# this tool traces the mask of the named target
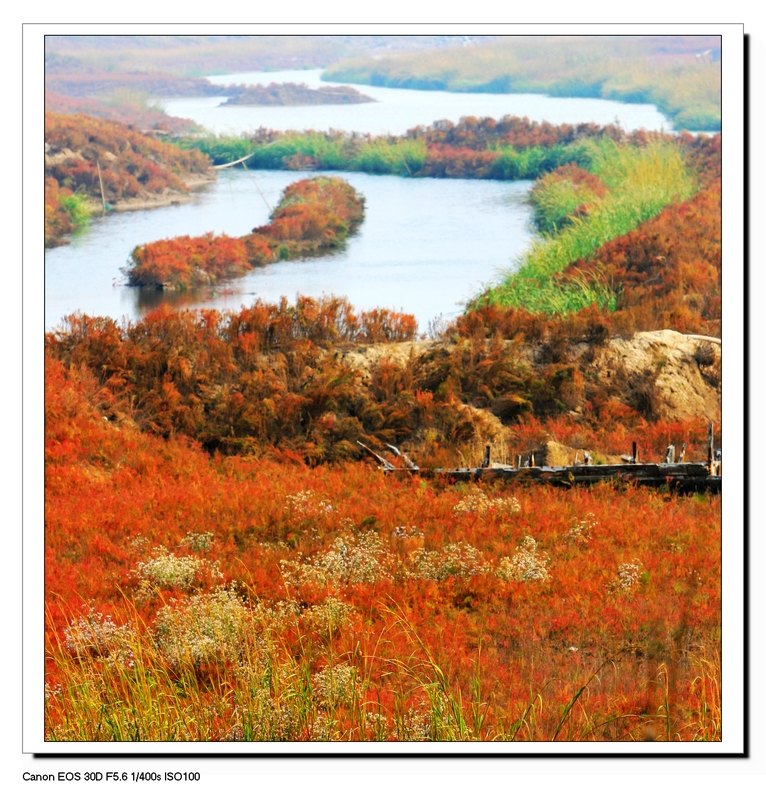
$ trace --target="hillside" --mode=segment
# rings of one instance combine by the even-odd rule
[[[187,151],[153,137],[141,133],[128,126],[78,114],[59,114],[48,112],[45,117],[45,161],[46,203],[45,208],[46,246],[60,244],[93,212],[167,204],[187,198],[191,190],[205,184],[214,178],[208,158],[197,150]]]

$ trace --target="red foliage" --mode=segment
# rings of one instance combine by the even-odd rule
[[[250,270],[250,254],[259,255],[258,243],[249,246],[246,241],[224,235],[216,236],[210,233],[200,237],[181,236],[136,247],[132,254],[134,266],[130,269],[130,282],[135,285],[151,285],[181,287],[195,286],[241,275]]]
[[[62,188],[54,177],[46,177],[44,194],[45,212],[44,218],[45,230],[44,238],[46,247],[61,243],[67,235],[73,232],[73,226],[71,218],[65,211],[61,204],[62,199],[72,194],[71,190]]]
[[[183,177],[208,172],[209,160],[197,150],[184,150],[140,133],[125,125],[78,114],[60,114],[48,112],[45,116],[46,175],[55,178],[61,185],[74,191],[80,190],[100,201],[100,191],[103,184],[105,199],[111,203],[149,193],[157,193],[167,189],[184,190],[188,188]]]
[[[408,131],[408,138],[422,138],[430,145],[449,145],[455,147],[468,147],[475,150],[497,145],[510,146],[518,150],[536,147],[552,147],[559,144],[569,144],[582,138],[594,138],[605,136],[618,140],[626,138],[625,132],[616,125],[600,126],[593,123],[567,124],[556,125],[548,122],[534,122],[525,117],[507,115],[497,120],[491,118],[463,117],[457,124],[446,120],[427,127],[418,127]]]
[[[455,486],[393,480],[362,464],[319,469],[250,458],[210,458],[182,438],[159,439],[104,415],[110,408],[90,374],[46,361],[46,650],[49,657],[87,607],[113,618],[116,624],[137,622],[151,630],[158,608],[184,596],[184,589],[166,587],[151,599],[137,593],[137,567],[160,548],[180,556],[191,554],[188,532],[209,532],[213,549],[203,560],[216,560],[222,573],[219,582],[237,581],[250,602],[266,606],[288,598],[299,603],[295,622],[285,621],[280,642],[301,654],[301,668],[315,673],[328,663],[329,653],[346,654],[362,669],[372,705],[386,718],[417,710],[437,666],[471,725],[474,711],[486,713],[480,737],[507,736],[537,695],[542,699],[538,709],[518,731],[518,738],[552,739],[568,703],[596,671],[608,664],[583,696],[558,738],[641,739],[641,726],[668,700],[672,736],[682,741],[700,733],[699,660],[716,659],[720,630],[720,498],[681,497],[648,490],[602,486],[568,492],[542,487],[515,487],[518,511],[495,501],[510,500],[507,485]],[[334,584],[305,578],[285,585],[285,565],[320,563],[344,531],[347,547],[376,542],[374,562],[382,568],[362,579],[350,573]],[[329,597],[347,604],[354,616],[338,628],[329,647],[305,614]],[[529,536],[548,579],[519,579],[507,567],[520,552],[530,552]],[[218,698],[223,733],[235,722],[237,708],[234,693]],[[46,679],[52,692],[69,680],[48,658]],[[475,488],[484,490],[484,506],[465,504]],[[656,679],[662,668],[674,671],[669,686]],[[197,592],[216,581],[202,577]],[[395,662],[412,670],[390,669]],[[235,670],[225,680],[237,682]]]
[[[184,236],[136,247],[132,255],[133,264],[128,273],[131,284],[175,288],[190,288],[241,275],[255,267],[278,260],[310,256],[340,246],[356,229],[363,218],[364,200],[346,181],[335,178],[318,177],[293,183],[285,189],[281,202],[272,214],[270,224],[255,229],[252,233],[238,239],[225,236],[215,237],[211,234],[195,238]]]

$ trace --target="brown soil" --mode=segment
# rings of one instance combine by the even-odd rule
[[[638,332],[629,338],[615,337],[600,345],[575,344],[570,351],[571,363],[579,368],[592,384],[602,387],[612,396],[635,406],[635,394],[643,392],[651,399],[651,416],[671,420],[705,417],[713,421],[721,421],[721,340],[713,337],[683,334],[672,330]],[[428,371],[428,365],[439,351],[450,351],[455,346],[444,342],[421,340],[414,342],[358,346],[343,353],[341,358],[357,371],[361,382],[369,384],[373,367],[384,359],[403,366],[412,358],[421,373]],[[533,348],[522,348],[508,341],[507,345],[509,358],[523,358],[534,368],[537,355]],[[502,422],[488,411],[481,409],[484,426],[501,430]]]
[[[216,180],[216,175],[204,176],[197,175],[183,178],[190,191],[183,192],[167,189],[162,194],[147,194],[146,196],[127,199],[111,204],[112,210],[117,212],[138,210],[163,207],[193,201],[195,193],[204,189]],[[93,203],[94,213],[99,213],[101,209],[101,204]]]

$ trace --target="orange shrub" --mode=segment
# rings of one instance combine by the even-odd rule
[[[182,236],[137,247],[132,253],[132,265],[128,271],[130,284],[170,288],[188,288],[238,276],[255,267],[281,259],[310,256],[340,246],[357,227],[363,217],[364,201],[346,181],[335,178],[318,177],[297,182],[286,188],[281,202],[272,215],[270,224],[255,229],[252,233],[237,239],[223,235],[215,237],[211,234],[201,237]]]

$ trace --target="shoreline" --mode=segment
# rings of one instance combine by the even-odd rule
[[[142,197],[138,197],[122,200],[109,205],[112,212],[124,212],[157,208],[180,204],[192,201],[195,195],[217,181],[217,175],[214,173],[209,176],[200,177],[184,180],[188,188],[186,191],[168,190],[161,194]],[[101,213],[101,205],[97,202],[93,202],[92,212],[95,217]]]

